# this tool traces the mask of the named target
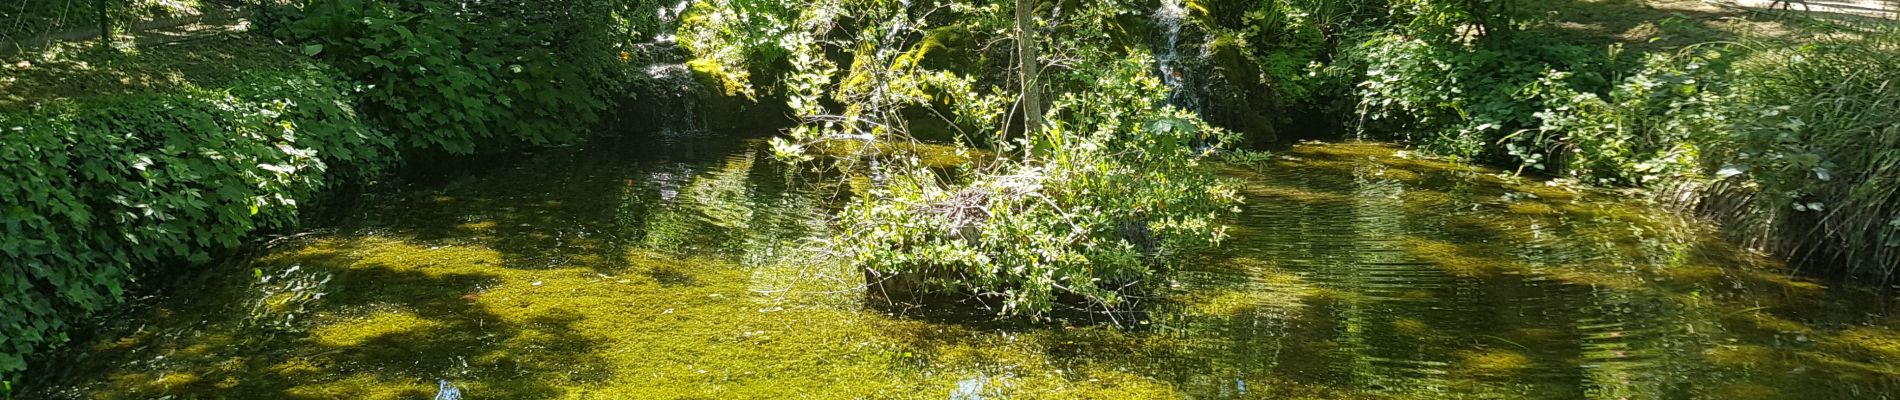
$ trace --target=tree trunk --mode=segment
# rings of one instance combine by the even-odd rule
[[[112,37],[110,27],[110,21],[108,15],[107,0],[96,0],[95,2],[98,13],[98,24],[100,31],[102,43],[108,48],[112,46]]]
[[[1018,48],[1021,76],[1022,92],[1022,107],[1024,111],[1025,137],[1033,137],[1039,130],[1042,123],[1042,112],[1039,98],[1037,77],[1040,64],[1036,52],[1034,34],[1036,27],[1032,17],[1034,5],[1034,0],[1016,0],[1015,16],[1018,39]]]

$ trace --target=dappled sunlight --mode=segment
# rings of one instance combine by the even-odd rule
[[[243,40],[226,40],[121,50],[105,50],[88,43],[64,44],[40,54],[28,56],[8,56],[0,67],[0,109],[43,104],[70,98],[145,93],[175,93],[225,86],[250,71],[296,69],[294,65],[285,65],[292,58],[267,56],[239,57],[240,53],[285,52],[262,37]]]
[[[647,398],[693,393],[721,398],[806,397],[820,384],[826,397],[950,397],[953,393],[1036,398],[1262,397],[1304,399],[1387,399],[1500,396],[1510,398],[1603,398],[1679,395],[1746,398],[1819,397],[1884,390],[1900,380],[1900,318],[1883,317],[1871,294],[1820,285],[1645,205],[1604,193],[1510,177],[1500,172],[1412,156],[1381,144],[1305,144],[1258,168],[1228,168],[1248,195],[1228,244],[1200,261],[1179,267],[1164,290],[1108,323],[1099,317],[1034,323],[964,313],[867,307],[861,272],[844,268],[813,244],[826,233],[824,214],[842,186],[796,185],[753,144],[625,166],[610,150],[496,172],[481,180],[453,181],[389,200],[333,230],[289,240],[213,279],[214,292],[167,300],[141,313],[143,329],[130,326],[88,344],[53,391],[67,397],[419,398],[431,396],[439,378],[481,398]],[[550,170],[585,171],[551,179]]]
[[[1876,296],[1833,289],[1794,275],[1781,264],[1723,243],[1707,230],[1624,195],[1512,177],[1501,172],[1414,157],[1388,147],[1368,143],[1299,146],[1262,170],[1228,172],[1254,182],[1243,190],[1272,211],[1243,211],[1235,245],[1249,256],[1275,260],[1313,287],[1303,299],[1311,305],[1287,324],[1308,324],[1336,318],[1339,325],[1314,331],[1290,330],[1285,335],[1320,335],[1303,341],[1285,341],[1284,362],[1311,363],[1286,357],[1327,357],[1348,350],[1362,359],[1345,382],[1405,381],[1351,385],[1369,392],[1412,395],[1448,390],[1467,393],[1506,393],[1526,385],[1537,389],[1519,396],[1563,388],[1569,380],[1591,381],[1590,398],[1663,395],[1677,382],[1717,381],[1709,390],[1734,391],[1738,396],[1839,393],[1894,388],[1900,377],[1890,373],[1897,359],[1880,355],[1890,328],[1855,328],[1880,311],[1874,303],[1841,306],[1838,299]],[[1810,378],[1790,379],[1774,371],[1827,370],[1857,376],[1855,386],[1837,387]],[[1766,393],[1746,382],[1791,381]],[[1310,370],[1285,379],[1314,381]],[[1279,193],[1325,193],[1330,196],[1288,196]],[[1224,301],[1246,301],[1244,296],[1228,295]],[[1708,358],[1707,366],[1683,358]]]
[[[1738,40],[1745,38],[1771,38],[1792,35],[1791,29],[1770,17],[1751,13],[1747,9],[1698,0],[1555,0],[1525,3],[1526,12],[1550,17],[1551,22],[1532,30],[1572,43],[1599,45],[1619,44],[1635,49],[1669,49],[1709,42]]]

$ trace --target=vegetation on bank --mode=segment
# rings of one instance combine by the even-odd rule
[[[0,110],[0,196],[6,209],[0,211],[0,262],[8,266],[0,271],[0,345],[0,376],[10,376],[26,368],[25,358],[40,348],[65,342],[67,325],[118,302],[134,281],[150,267],[171,262],[205,263],[220,249],[232,247],[254,230],[293,226],[301,208],[338,181],[373,175],[396,159],[393,137],[363,123],[353,107],[348,84],[331,69],[275,45],[233,46],[254,60],[245,66],[265,68],[194,75],[163,90],[61,99]],[[171,56],[167,51],[141,55],[91,58],[109,68],[137,71],[144,58]],[[57,68],[55,62],[27,68]]]
[[[1537,34],[1549,22],[1508,13],[1509,8],[1488,19],[1470,19],[1477,30],[1420,29],[1417,25],[1375,35],[1346,53],[1346,61],[1333,67],[1364,71],[1365,79],[1357,84],[1357,131],[1382,132],[1434,152],[1514,167],[1520,172],[1565,177],[1591,185],[1649,187],[1660,199],[1717,219],[1733,237],[1764,250],[1784,255],[1824,273],[1842,273],[1883,281],[1900,267],[1900,183],[1894,180],[1897,132],[1895,76],[1871,71],[1887,71],[1900,59],[1900,28],[1885,22],[1862,30],[1843,30],[1837,26],[1804,36],[1769,39],[1743,38],[1640,53],[1612,44],[1606,51],[1549,41]],[[1514,21],[1494,27],[1476,25],[1476,21]]]
[[[823,154],[824,164],[873,183],[837,219],[832,249],[855,268],[918,282],[928,291],[973,296],[1001,314],[1046,317],[1065,304],[1096,311],[1124,308],[1166,282],[1165,273],[1219,241],[1238,195],[1204,163],[1211,157],[1249,158],[1236,149],[1305,129],[1387,137],[1439,154],[1597,185],[1643,187],[1725,222],[1739,239],[1840,272],[1884,278],[1900,266],[1900,134],[1893,119],[1900,97],[1887,74],[1900,58],[1892,29],[1836,30],[1791,42],[1743,40],[1675,48],[1588,47],[1539,34],[1559,21],[1512,0],[1221,0],[1145,2],[1114,0],[1027,2],[1042,21],[1027,24],[1045,58],[1024,60],[1010,49],[1019,36],[1011,5],[879,1],[716,0],[692,4],[677,34],[699,58],[688,65],[729,94],[785,99],[800,125],[772,145],[784,159],[811,162],[822,155],[806,150],[852,140],[866,150],[936,138],[991,155],[948,170],[900,153]],[[255,230],[287,226],[324,187],[369,176],[404,157],[430,153],[462,154],[576,142],[623,95],[631,44],[657,33],[656,6],[643,1],[495,2],[320,0],[263,8],[256,25],[289,48],[263,43],[234,57],[271,59],[264,68],[224,71],[199,82],[163,74],[100,81],[109,91],[51,87],[63,97],[19,98],[0,115],[0,195],[5,195],[0,261],[26,267],[0,272],[0,380],[25,367],[24,356],[62,339],[66,324],[121,298],[127,283],[167,262],[200,262]],[[1036,90],[1049,92],[1046,115],[1031,115],[1017,100]],[[1028,84],[1019,72],[1025,60],[1047,70]],[[144,67],[105,64],[107,73]],[[44,70],[57,62],[8,68]]]
[[[1048,62],[1056,70],[1112,65],[1080,48],[1135,58],[1169,52],[1161,41],[1195,55],[1175,62],[1188,83],[1172,89],[1192,99],[1199,118],[1247,137],[1277,139],[1281,131],[1328,137],[1376,137],[1397,140],[1434,153],[1592,185],[1646,188],[1662,200],[1718,220],[1734,238],[1801,262],[1817,271],[1883,279],[1900,265],[1900,183],[1894,182],[1893,78],[1889,74],[1900,34],[1890,21],[1850,24],[1810,20],[1797,14],[1736,15],[1756,19],[1787,19],[1768,31],[1747,22],[1710,22],[1630,4],[1596,4],[1621,15],[1591,15],[1586,6],[1503,0],[1204,0],[1178,3],[1188,18],[1178,29],[1157,18],[1171,3],[1101,1],[1038,3],[1049,16],[1038,31],[1062,57]],[[839,8],[824,2],[795,7],[772,1],[728,0],[690,15],[681,30],[704,64],[743,73],[756,87],[797,93],[808,85],[922,81],[917,86],[891,85],[900,95],[920,91],[917,100],[871,107],[911,123],[902,132],[946,130],[973,146],[1009,148],[1017,138],[990,143],[988,126],[1017,133],[1013,75],[990,72],[1012,70],[1009,23],[993,7],[879,4],[903,9],[902,30],[881,29],[877,18],[846,12],[839,31],[887,37],[804,56],[792,43],[755,36],[781,37],[811,26],[802,16]],[[1636,36],[1607,38],[1575,33],[1577,24],[1639,25]],[[932,92],[930,78],[950,75],[975,94],[1003,94],[1002,98]],[[830,61],[839,67],[818,79],[797,68],[803,57]],[[967,108],[997,107],[1004,107],[972,119],[953,112]],[[1042,88],[1058,93],[1094,90],[1051,83]],[[943,115],[955,115],[950,124],[920,124]],[[794,102],[853,101],[845,98],[799,100]],[[1223,141],[1243,146],[1252,140]]]
[[[626,48],[634,38],[652,34],[651,5],[630,1],[554,2],[527,7],[497,4],[468,9],[445,2],[327,0],[252,7],[259,36],[147,49],[86,49],[77,44],[57,46],[31,59],[6,66],[8,95],[0,100],[0,205],[0,263],[10,266],[0,273],[0,312],[0,382],[10,383],[36,351],[65,342],[68,325],[121,300],[129,285],[169,264],[202,264],[256,230],[294,227],[301,212],[327,189],[344,182],[364,182],[405,157],[438,152],[457,154],[576,142],[600,120],[600,112],[619,101]]]
[[[406,147],[469,154],[481,149],[576,143],[625,89],[621,87],[627,67],[620,60],[637,31],[619,17],[634,14],[633,2],[602,0],[467,5],[448,1],[411,1],[399,2],[338,0],[313,2],[305,6],[274,8],[273,34],[301,46],[306,53],[336,66],[360,84],[362,111],[381,126],[398,133]]]

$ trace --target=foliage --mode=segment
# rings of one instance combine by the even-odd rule
[[[250,231],[296,223],[300,204],[307,202],[339,175],[370,175],[389,163],[395,154],[392,139],[361,124],[347,100],[346,88],[330,70],[306,64],[301,69],[251,72],[226,89],[193,89],[56,102],[37,109],[0,114],[0,203],[7,207],[0,211],[0,265],[0,275],[0,373],[8,376],[26,368],[24,358],[37,350],[66,341],[65,327],[77,318],[117,302],[143,268],[170,261],[205,262],[218,249],[234,246]]]
[[[579,141],[581,129],[599,120],[619,80],[618,53],[633,34],[620,16],[633,14],[639,8],[606,0],[563,2],[478,2],[471,4],[435,0],[394,2],[367,0],[313,0],[276,12],[281,18],[277,35],[300,43],[307,53],[331,62],[362,84],[363,113],[403,136],[406,147],[466,154],[483,147],[521,143],[541,146]]]
[[[1237,196],[1199,165],[1191,145],[1209,128],[1185,112],[1169,109],[1123,109],[1125,104],[1161,104],[1159,82],[1138,72],[1146,65],[1131,61],[1103,76],[1101,92],[1067,94],[1052,107],[1051,129],[1046,135],[1032,140],[1036,155],[967,182],[945,181],[922,167],[895,168],[886,183],[840,214],[841,236],[834,242],[854,265],[880,272],[926,276],[933,288],[954,293],[976,293],[979,298],[998,300],[1000,313],[1039,316],[1056,307],[1058,295],[1078,296],[1092,306],[1111,309],[1128,304],[1125,296],[1155,283],[1159,270],[1196,249],[1218,242],[1223,232],[1216,221]]]
[[[1723,98],[1708,88],[1727,59],[1723,52],[1689,53],[1679,57],[1651,56],[1640,70],[1618,83],[1607,96],[1576,90],[1566,80],[1571,74],[1554,70],[1525,93],[1549,107],[1535,114],[1542,123],[1534,131],[1528,129],[1502,141],[1508,152],[1526,167],[1563,174],[1591,183],[1606,185],[1647,185],[1700,177],[1701,169],[1698,145],[1719,140],[1720,118],[1711,111]],[[1546,161],[1563,156],[1561,164]]]
[[[1044,317],[1067,298],[1081,300],[1089,309],[1108,310],[1129,304],[1128,296],[1149,288],[1169,265],[1219,241],[1223,232],[1217,221],[1238,198],[1233,189],[1219,181],[1199,160],[1207,144],[1236,140],[1186,112],[1166,106],[1168,91],[1149,71],[1150,59],[1107,51],[1098,34],[1050,35],[1046,48],[1085,68],[1046,70],[1050,90],[1060,94],[1050,108],[1047,127],[1031,137],[1009,128],[1011,93],[995,85],[984,91],[977,76],[925,69],[912,62],[893,62],[908,55],[879,49],[909,48],[910,33],[930,31],[927,16],[939,11],[968,14],[957,20],[978,21],[971,31],[999,35],[1007,10],[999,7],[955,7],[949,10],[913,10],[897,5],[851,7],[834,3],[807,10],[799,25],[813,29],[788,36],[792,73],[786,79],[791,106],[807,122],[774,143],[782,158],[813,160],[805,149],[835,141],[910,141],[904,110],[948,101],[957,124],[970,127],[960,144],[989,143],[1005,154],[959,169],[966,173],[942,175],[907,155],[879,158],[876,163],[860,164],[865,154],[839,158],[843,169],[863,169],[880,179],[869,191],[838,215],[840,232],[830,245],[848,262],[874,275],[918,277],[929,292],[973,294],[1005,315]],[[842,13],[873,22],[854,27],[853,40],[835,44],[815,39],[831,35],[832,17]],[[1093,32],[1112,14],[1083,10],[1065,28],[1071,32]],[[835,50],[851,55],[844,69],[824,55]],[[1121,5],[1099,1],[1097,11]]]
[[[756,95],[754,76],[755,72],[768,80],[776,78],[769,67],[784,61],[789,52],[781,39],[795,30],[793,23],[798,19],[800,2],[785,0],[710,0],[692,2],[678,29],[680,44],[706,63],[703,69],[717,74],[731,82],[730,86],[747,95]]]
[[[1887,31],[1864,38],[1827,40],[1805,45],[1756,52],[1739,61],[1729,79],[1734,91],[1721,100],[1721,118],[1730,128],[1726,139],[1707,151],[1720,156],[1714,178],[1745,180],[1743,187],[1749,201],[1731,230],[1767,243],[1772,248],[1825,265],[1835,265],[1839,272],[1875,275],[1887,280],[1900,266],[1900,111],[1900,82],[1887,72],[1900,68],[1900,32]]]
[[[1470,38],[1494,38],[1506,36],[1520,25],[1517,0],[1393,0],[1390,6],[1394,21],[1408,21],[1404,27],[1413,35],[1436,41],[1460,41]]]
[[[1345,68],[1363,69],[1363,79],[1358,84],[1359,129],[1363,132],[1385,132],[1435,152],[1477,160],[1501,160],[1503,155],[1495,145],[1520,130],[1540,126],[1536,116],[1550,96],[1543,95],[1549,85],[1602,87],[1600,75],[1590,72],[1602,69],[1606,60],[1591,58],[1579,49],[1570,46],[1521,41],[1499,41],[1492,45],[1473,45],[1437,43],[1408,36],[1388,33],[1375,35],[1348,53]],[[1550,70],[1568,71],[1561,80],[1546,79]],[[1528,164],[1538,164],[1541,160],[1511,151]]]
[[[1890,274],[1900,262],[1900,221],[1895,223],[1900,181],[1895,181],[1895,102],[1900,100],[1891,78],[1867,72],[1893,69],[1900,58],[1893,33],[1877,32],[1864,37],[1826,39],[1797,47],[1768,44],[1695,46],[1670,55],[1650,55],[1610,86],[1596,83],[1603,69],[1615,69],[1616,48],[1608,60],[1565,63],[1524,63],[1522,46],[1501,48],[1512,61],[1504,65],[1484,63],[1489,47],[1463,53],[1416,40],[1388,37],[1369,42],[1364,58],[1370,64],[1362,94],[1369,121],[1397,122],[1380,128],[1414,133],[1403,138],[1435,151],[1521,165],[1520,170],[1540,171],[1595,184],[1658,188],[1722,221],[1729,232],[1756,245],[1851,273]],[[1525,71],[1508,65],[1546,66],[1548,70],[1526,84]],[[1502,75],[1471,72],[1503,70]],[[1450,82],[1425,76],[1450,76]],[[1486,101],[1507,107],[1482,107]]]

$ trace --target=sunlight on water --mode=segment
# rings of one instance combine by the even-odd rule
[[[1261,166],[1226,166],[1226,175],[1246,181],[1248,201],[1233,222],[1235,235],[1219,253],[1180,268],[1162,299],[1149,304],[1127,329],[1088,323],[1046,324],[887,314],[865,307],[861,277],[824,260],[827,217],[854,191],[846,180],[789,169],[771,159],[760,141],[671,135],[544,154],[515,166],[375,196],[348,221],[272,245],[251,262],[218,266],[206,279],[82,337],[34,380],[26,398],[430,398],[451,389],[464,398],[1230,398],[1376,398],[1619,399],[1892,398],[1900,386],[1900,321],[1889,298],[1789,277],[1779,265],[1716,240],[1687,222],[1614,193],[1570,189],[1415,157],[1375,144],[1304,144]]]

